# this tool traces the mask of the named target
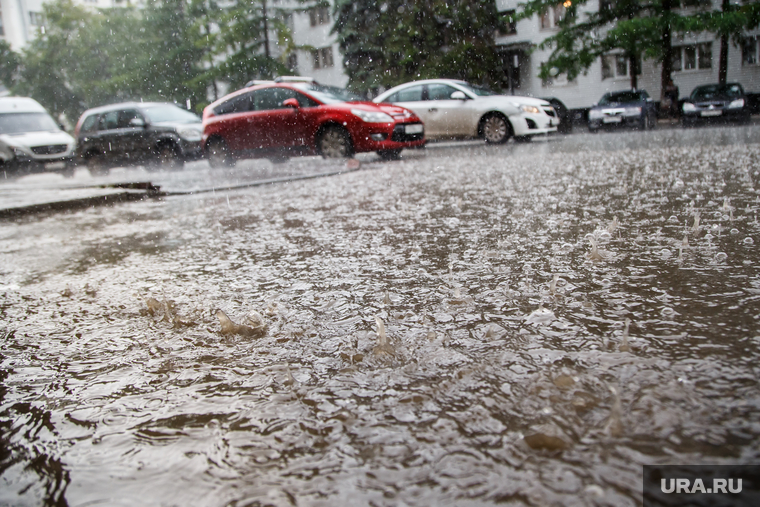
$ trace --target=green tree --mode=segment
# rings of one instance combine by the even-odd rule
[[[334,6],[335,22],[333,28],[344,56],[344,66],[349,78],[349,87],[360,92],[369,92],[381,87],[389,87],[409,80],[439,77],[459,78],[500,88],[503,78],[500,60],[494,40],[494,33],[500,19],[494,1],[460,0],[387,0],[380,2],[368,0],[338,0]]]
[[[20,55],[12,50],[10,44],[3,40],[0,40],[0,81],[5,87],[9,89],[13,88],[18,76],[17,76],[20,65]]]
[[[287,73],[287,69],[278,59],[271,56],[269,36],[269,19],[267,11],[267,0],[238,0],[219,15],[218,22],[221,29],[216,40],[216,53],[225,57],[215,68],[215,75],[226,81],[233,87],[240,87],[252,79],[270,79],[278,75]]]
[[[652,59],[661,63],[661,87],[663,91],[671,78],[673,51],[671,41],[674,34],[713,32],[726,38],[731,37],[738,44],[744,31],[757,27],[760,4],[751,2],[739,8],[725,8],[711,11],[709,1],[689,0],[689,5],[699,8],[685,13],[678,10],[682,3],[677,0],[609,0],[601,2],[599,9],[582,12],[581,6],[587,5],[590,0],[573,0],[566,3],[571,14],[561,23],[559,32],[544,40],[538,47],[553,50],[546,64],[541,71],[541,77],[546,78],[555,73],[565,73],[569,80],[586,71],[599,58],[613,50],[621,50],[629,60],[631,69],[638,69],[640,59]],[[517,19],[525,19],[562,4],[556,0],[531,0],[521,6]],[[721,77],[725,80],[726,56],[727,48],[721,48]],[[631,87],[637,87],[637,72],[631,72]],[[584,18],[579,19],[581,11]]]

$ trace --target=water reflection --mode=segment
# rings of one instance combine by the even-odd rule
[[[757,268],[759,144],[744,143],[747,129],[699,129],[685,142],[676,131],[640,136],[575,136],[551,145],[442,148],[339,177],[212,195],[191,196],[0,224],[4,288],[2,362],[3,503],[129,505],[136,503],[236,506],[263,505],[638,505],[642,463],[746,463],[758,460],[757,389],[759,277]],[[221,311],[233,325],[255,328],[248,317],[259,315],[267,334],[222,333]]]

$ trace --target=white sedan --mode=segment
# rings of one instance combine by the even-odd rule
[[[498,95],[491,91],[459,80],[443,79],[433,79],[406,83],[390,89],[377,96],[373,101],[391,103],[413,110],[424,123],[426,135],[428,139],[475,137],[484,138],[488,144],[504,144],[512,135],[518,140],[528,140],[533,136],[557,132],[559,117],[550,103],[544,100],[521,96]]]

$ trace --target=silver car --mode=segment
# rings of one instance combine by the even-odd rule
[[[30,98],[22,97],[2,97],[0,101],[0,170],[7,174],[23,173],[39,170],[51,170],[65,172],[73,172],[73,155],[75,144],[73,137],[63,131],[42,105]]]
[[[432,79],[406,83],[387,90],[376,97],[373,102],[389,102],[412,110],[423,120],[427,139],[456,138],[483,138],[488,144],[501,144],[514,136],[516,140],[529,140],[534,136],[555,133],[559,124],[559,117],[549,101],[529,97],[501,95],[463,81],[448,79]]]

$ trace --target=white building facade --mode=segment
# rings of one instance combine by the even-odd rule
[[[512,88],[515,94],[543,97],[556,97],[572,109],[589,107],[608,92],[630,88],[630,63],[621,55],[611,53],[595,61],[587,72],[569,82],[563,74],[545,82],[539,78],[541,64],[548,60],[552,50],[537,50],[537,45],[558,31],[557,22],[565,12],[560,6],[543,14],[511,24],[505,23],[506,29],[496,39],[504,59],[505,74],[512,76]],[[673,37],[672,44],[675,50],[674,67],[672,78],[682,97],[688,96],[695,87],[701,84],[718,83],[720,44],[720,39],[709,33],[699,33],[684,37]],[[739,47],[729,43],[727,82],[740,82],[747,92],[760,92],[760,66],[758,60],[760,29],[747,33],[746,43]],[[646,90],[655,100],[659,100],[661,88],[661,65],[651,60],[643,60],[637,82],[638,88]],[[510,13],[517,11],[520,0],[496,0],[498,10],[508,17]],[[582,19],[585,13],[599,8],[599,1],[591,0],[579,10],[577,16]],[[720,0],[712,0],[714,9],[720,9]],[[687,6],[683,12],[689,12]]]

